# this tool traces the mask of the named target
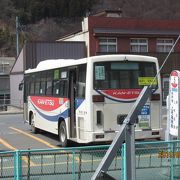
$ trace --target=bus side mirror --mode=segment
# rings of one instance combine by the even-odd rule
[[[22,91],[23,87],[23,83],[20,83],[19,86],[18,90],[19,88],[19,91]]]

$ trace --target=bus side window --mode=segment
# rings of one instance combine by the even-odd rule
[[[30,95],[34,95],[35,85],[34,81],[33,83],[32,81],[30,84]]]
[[[84,65],[82,65],[78,67],[77,82],[77,92],[76,96],[79,98],[85,98],[85,94],[86,80],[86,64]]]
[[[53,95],[59,95],[59,84],[60,84],[59,80],[57,80],[53,82]]]
[[[45,95],[46,82],[45,81],[41,81],[40,88],[40,93],[41,95]]]
[[[46,85],[46,76],[47,72],[45,71],[46,72],[41,72],[40,75],[40,93],[41,95],[45,95]]]
[[[39,95],[40,91],[40,82],[36,82],[35,85],[35,95]]]
[[[85,95],[85,83],[83,83],[79,82],[78,85],[77,90],[78,88],[78,92],[77,96],[79,97],[83,97],[84,99]]]
[[[67,97],[67,80],[61,80],[60,83],[60,90],[59,88],[60,92],[60,97]]]
[[[64,81],[64,85],[63,88],[64,86],[63,91],[63,96],[67,97],[68,88],[67,83],[68,85],[67,81],[68,80]]]
[[[46,84],[46,95],[52,95],[52,81],[47,81]]]
[[[46,75],[47,73],[46,84],[46,95],[52,95],[53,85],[53,72],[54,71],[51,70],[47,71]]]
[[[35,95],[39,95],[40,93],[40,73],[38,72],[39,73],[35,73],[34,77],[35,87],[35,92],[34,90]]]

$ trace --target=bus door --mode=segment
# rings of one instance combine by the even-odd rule
[[[75,138],[76,136],[76,123],[75,108],[75,101],[76,85],[76,69],[70,69],[69,72],[69,90],[68,94],[69,92],[70,108],[70,136],[71,138]]]

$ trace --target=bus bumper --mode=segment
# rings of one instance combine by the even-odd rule
[[[110,132],[89,132],[84,134],[83,139],[77,139],[77,142],[81,143],[85,143],[100,142],[107,142],[112,141],[115,137],[118,131],[112,131]],[[149,130],[149,129],[147,130],[136,130],[135,133],[135,139],[138,140],[154,139],[163,139],[164,135],[163,129],[153,129]]]

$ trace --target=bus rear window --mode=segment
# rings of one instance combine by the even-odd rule
[[[151,85],[149,84],[153,83],[153,85],[157,86],[157,82],[156,78],[154,81],[154,77],[156,76],[156,64],[152,62],[137,62],[128,61],[124,62],[98,62],[94,64],[94,89],[137,89],[142,88],[146,85]]]

